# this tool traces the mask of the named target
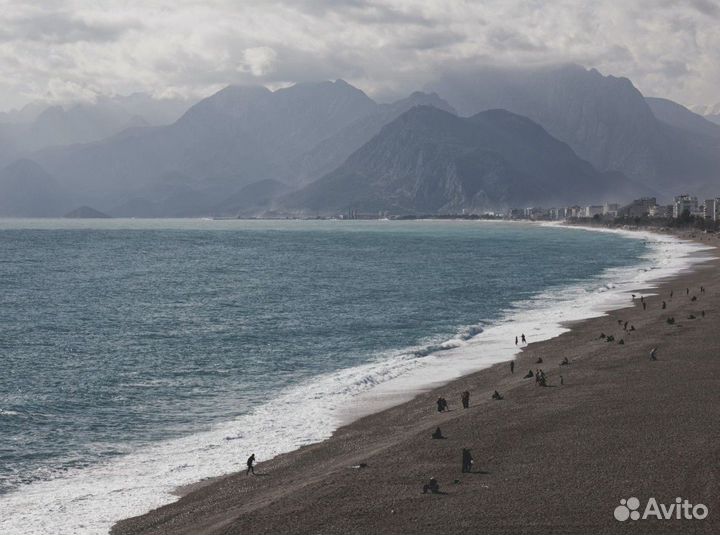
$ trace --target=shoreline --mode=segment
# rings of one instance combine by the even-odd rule
[[[410,401],[365,416],[336,430],[331,438],[281,455],[259,465],[261,471],[273,472],[285,468],[302,474],[305,466],[305,476],[315,484],[316,480],[337,483],[336,476],[346,470],[349,462],[372,457],[369,453],[399,446],[403,439],[383,437],[389,426],[381,421],[388,416],[392,421],[398,414],[403,415],[395,427],[415,435],[418,427],[433,425],[444,415],[432,414],[432,399],[437,392],[454,391],[473,383],[473,401],[484,396],[476,394],[479,385],[489,388],[489,379],[513,392],[517,385],[503,383],[507,361],[458,378],[438,388],[413,393]],[[298,502],[299,498],[290,498],[286,488],[288,482],[280,482],[280,488],[273,482],[265,489],[265,480],[257,485],[240,475],[232,474],[195,483],[183,489],[183,497],[178,501],[141,516],[124,520],[114,526],[112,533],[191,533],[223,533],[215,521],[222,517],[220,524],[226,527],[234,526],[232,532],[248,529],[252,532],[287,532],[289,523],[283,531],[283,524],[275,514],[260,515],[259,508],[264,502],[262,496],[274,502]],[[624,312],[627,308],[609,310],[605,315],[578,321],[570,330],[548,340],[531,344],[522,350],[516,359],[518,363],[516,374],[521,373],[530,355],[563,345],[562,339],[588,328],[588,324],[606,321],[610,317]],[[355,516],[355,529],[344,525],[342,530],[335,524],[300,524],[294,532],[311,532],[320,529],[330,532],[348,530],[352,532],[402,532],[384,525],[367,526],[368,518]],[[248,497],[254,505],[231,508],[233,512],[211,513],[207,503],[225,500],[229,495],[242,500]],[[716,268],[719,260],[715,258],[689,272],[679,273],[670,281],[656,282],[659,291],[684,279],[693,279],[710,264]],[[307,474],[307,466],[314,464],[307,459],[323,458],[323,466],[329,464],[330,470],[324,476],[311,470]],[[309,485],[293,476],[292,480],[305,492]],[[368,463],[369,469],[355,472],[359,476],[374,472],[373,464]],[[178,520],[192,515],[195,521],[188,525]],[[317,504],[310,503],[306,508],[318,514]],[[699,242],[717,244],[715,237]],[[526,526],[515,524],[513,529],[525,531]],[[450,407],[459,405],[453,393]],[[455,417],[465,416],[465,411],[455,410]],[[424,532],[409,527],[408,532]],[[418,476],[416,485],[420,485],[423,477]],[[257,502],[253,492],[261,494]],[[346,455],[337,455],[337,448]],[[499,531],[496,525],[492,525],[493,531]],[[554,373],[550,381],[558,379]],[[471,532],[460,528],[457,532]],[[350,456],[346,449],[350,450],[355,454]]]

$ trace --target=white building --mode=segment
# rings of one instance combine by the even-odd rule
[[[716,221],[720,219],[720,198],[716,198],[712,199],[706,199],[704,205],[704,217],[709,220]]]
[[[591,218],[597,215],[599,216],[603,215],[604,210],[604,206],[595,205],[585,206],[584,217]]]
[[[605,203],[604,207],[603,208],[603,215],[605,215],[609,217],[616,217],[618,213],[619,205],[616,203]]]
[[[682,195],[675,197],[673,207],[673,218],[678,218],[687,212],[692,216],[700,215],[697,197],[688,195]]]

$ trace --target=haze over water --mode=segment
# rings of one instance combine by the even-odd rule
[[[262,459],[326,436],[337,423],[316,407],[330,408],[424,363],[428,356],[443,359],[442,343],[452,338],[469,339],[539,293],[574,285],[584,292],[596,292],[607,269],[633,267],[648,250],[646,242],[609,233],[495,222],[179,221],[156,220],[60,221],[0,221],[2,301],[0,308],[0,437],[0,507],[8,527],[18,526],[16,500],[32,500],[61,483],[66,490],[83,483],[86,503],[78,511],[90,527],[102,513],[102,485],[153,485],[137,479],[164,462],[168,470],[187,471],[187,481],[236,469],[250,449]],[[55,492],[48,512],[26,507],[22,512],[28,532],[42,532],[40,517],[75,506]],[[189,442],[197,450],[191,463],[178,456]],[[454,366],[450,357],[442,366]]]

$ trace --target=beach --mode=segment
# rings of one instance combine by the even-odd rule
[[[553,339],[527,345],[516,359],[513,374],[507,361],[420,394],[407,402],[364,417],[338,429],[329,439],[257,464],[255,477],[244,474],[244,457],[234,467],[243,471],[186,487],[178,501],[141,516],[117,523],[112,534],[338,533],[656,533],[716,533],[720,527],[718,508],[720,485],[718,466],[720,359],[720,272],[717,258],[662,283],[642,300],[627,295],[627,307],[572,325],[570,330]],[[612,516],[621,499],[639,498],[642,510],[650,498],[669,505],[679,497],[708,507],[706,519],[643,519],[620,522]],[[469,447],[474,458],[473,473],[461,473],[461,449]],[[546,373],[549,387],[536,386],[535,379],[522,377],[540,367]],[[442,494],[423,494],[422,487],[432,476],[438,481]],[[440,395],[448,400],[451,411],[438,414],[435,402]],[[460,394],[470,391],[470,409],[461,409]],[[718,245],[714,236],[693,236],[707,245]],[[446,439],[433,441],[430,435],[439,426]],[[490,398],[496,389],[505,397],[500,402]],[[649,359],[654,346],[658,360]],[[614,336],[610,343],[600,334]]]

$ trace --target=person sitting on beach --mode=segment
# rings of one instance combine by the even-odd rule
[[[560,364],[562,366],[569,365],[569,359],[566,357],[564,357],[564,358]]]
[[[538,357],[538,360],[537,358],[536,363],[543,363],[543,361],[542,357]]]
[[[432,439],[443,439],[445,438],[442,434],[440,427],[438,426],[432,435],[431,434]]]
[[[666,309],[667,306],[665,301],[662,301],[662,305],[661,307],[663,310]]]
[[[436,494],[440,492],[440,488],[438,483],[436,479],[433,477],[431,477],[428,483],[423,486],[423,494],[425,494],[429,492],[432,493]]]
[[[496,390],[495,389],[493,396],[492,394],[492,399],[496,400],[500,400],[504,399],[502,395]]]
[[[696,300],[697,302],[697,297],[695,296],[694,295],[691,299],[691,301],[695,302]]]
[[[674,317],[670,317],[665,321],[669,324],[672,325],[676,322],[675,321]]]
[[[469,449],[463,448],[462,453],[462,473],[467,473],[471,472],[473,460],[471,453]]]
[[[636,330],[633,324],[632,326],[631,324],[630,329],[631,332]]]
[[[464,391],[461,395],[462,406],[466,409],[469,408],[469,403],[470,395],[469,391]]]
[[[603,332],[602,331],[599,337],[601,339],[605,339],[606,337],[605,333]]]
[[[254,453],[247,459],[246,463],[247,467],[246,475],[248,475],[252,472],[253,475],[255,475],[254,468],[253,463],[254,465],[255,459],[255,455]]]
[[[529,370],[527,374],[523,377],[526,378],[530,378],[534,377],[534,372],[533,374],[532,370]]]

